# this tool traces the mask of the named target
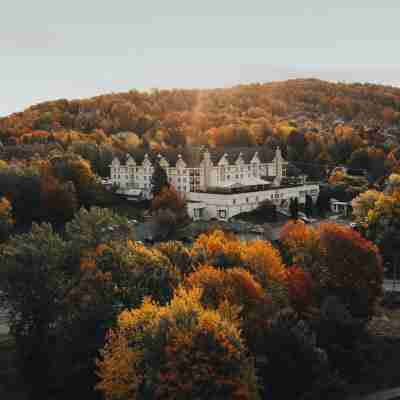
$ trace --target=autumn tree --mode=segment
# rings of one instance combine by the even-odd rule
[[[400,258],[398,250],[400,243],[400,218],[398,210],[400,202],[400,190],[395,187],[391,190],[389,187],[388,193],[382,193],[371,191],[364,193],[356,198],[353,203],[354,209],[354,215],[361,224],[367,238],[371,240],[378,245],[386,262],[390,263],[392,267],[392,272],[396,271],[400,262]]]
[[[58,179],[54,177],[51,165],[47,161],[41,165],[41,196],[42,202],[41,206],[45,215],[45,218],[54,223],[59,224],[63,224],[68,221],[71,220],[77,208],[77,202],[75,186],[71,181],[61,184]]]
[[[266,328],[268,319],[271,317],[278,307],[272,300],[263,287],[253,276],[250,272],[242,268],[219,269],[208,265],[200,265],[196,271],[186,277],[184,284],[191,289],[197,287],[202,289],[201,301],[203,305],[217,310],[226,301],[240,308],[240,316],[242,320],[242,326],[248,346],[255,351],[257,351],[257,345]]]
[[[173,186],[164,186],[160,193],[152,199],[151,208],[154,220],[157,226],[157,230],[161,238],[167,238],[170,234],[175,232],[178,226],[180,226],[187,218],[187,211],[185,202]]]
[[[157,249],[170,260],[170,261],[178,270],[184,276],[192,272],[193,272],[193,261],[192,256],[190,250],[182,242],[176,241],[169,241],[167,242],[162,242],[157,245]]]
[[[224,268],[231,267],[240,266],[242,258],[242,247],[243,243],[236,238],[234,235],[228,234],[219,229],[215,229],[207,233],[199,235],[193,245],[191,252],[195,263],[202,263]]]
[[[364,317],[372,315],[375,304],[382,291],[383,269],[382,260],[377,247],[371,242],[365,239],[353,229],[333,223],[324,223],[319,228],[320,245],[322,250],[321,266],[319,270],[320,280],[316,280],[325,293],[336,294],[351,311],[353,315]]]
[[[84,251],[94,249],[99,245],[112,240],[131,239],[133,235],[132,229],[126,218],[115,213],[108,209],[93,207],[89,210],[82,208],[76,214],[73,220],[66,224],[66,236],[73,253],[80,259]]]
[[[303,269],[312,273],[318,264],[321,256],[321,250],[319,244],[319,238],[318,234],[314,228],[306,224],[300,220],[290,221],[282,228],[279,237],[279,241],[281,244],[282,254],[284,255],[286,262],[290,265],[296,265],[302,267]]]
[[[201,289],[195,289],[191,291],[179,290],[167,306],[161,307],[147,298],[140,308],[124,312],[119,316],[117,328],[113,330],[98,362],[98,370],[100,381],[96,388],[104,394],[106,399],[119,399],[123,400],[144,398],[153,399],[202,398],[259,399],[253,364],[246,354],[246,348],[241,337],[235,309],[226,303],[218,311],[206,309],[201,303]]]
[[[12,215],[12,207],[10,201],[6,198],[4,197],[0,199],[0,241],[5,241],[3,240],[9,239],[8,238],[15,223],[14,219]]]

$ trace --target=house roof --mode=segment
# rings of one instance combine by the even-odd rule
[[[275,149],[268,146],[236,147],[226,147],[208,148],[204,146],[193,146],[179,149],[165,149],[161,151],[153,151],[146,149],[136,149],[130,154],[138,165],[142,164],[146,154],[151,162],[154,163],[159,160],[158,154],[160,154],[169,162],[170,166],[175,166],[180,154],[189,168],[199,166],[203,158],[203,154],[207,149],[210,153],[211,159],[215,166],[225,154],[230,165],[235,164],[240,154],[245,164],[249,164],[252,160],[256,152],[257,153],[261,163],[267,163],[272,162],[275,156]],[[128,156],[126,156],[125,159],[120,160],[124,165],[127,160]]]
[[[210,149],[211,159],[215,165],[226,153],[229,164],[234,164],[238,158],[241,153],[241,155],[245,164],[249,164],[253,158],[255,153],[257,152],[261,163],[267,163],[271,162],[274,158],[275,154],[275,150],[269,147],[263,146],[256,146],[252,147],[248,147],[218,148]]]

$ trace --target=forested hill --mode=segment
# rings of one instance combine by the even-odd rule
[[[151,134],[159,129],[168,131],[176,129],[189,138],[195,139],[199,129],[204,134],[208,129],[241,124],[243,128],[254,128],[253,124],[269,126],[284,118],[299,120],[309,119],[317,121],[328,118],[339,119],[370,125],[390,124],[400,120],[400,88],[367,84],[353,84],[331,83],[312,79],[237,86],[230,89],[200,90],[153,90],[149,92],[129,91],[131,92],[104,95],[82,100],[56,100],[35,105],[22,112],[0,119],[0,134],[2,139],[9,137],[19,138],[23,135],[34,130],[56,131],[61,129],[78,131],[88,133],[96,129],[101,129],[107,134],[113,134],[123,131],[131,131],[141,136]]]
[[[107,146],[109,159],[110,152],[123,154],[127,152],[134,154],[136,149],[175,149],[194,144],[207,144],[212,147],[223,146],[280,145],[290,161],[341,164],[350,162],[356,151],[365,153],[355,155],[358,161],[370,157],[381,158],[383,163],[395,161],[400,133],[400,88],[377,85],[333,83],[312,79],[260,84],[242,85],[226,89],[194,90],[154,90],[146,92],[131,91],[124,93],[111,94],[80,100],[56,100],[35,105],[22,112],[0,119],[0,139],[4,145],[19,148],[19,153],[14,150],[4,157],[29,157],[29,152],[34,151],[42,156],[48,150],[46,146],[61,146],[63,150],[69,149],[87,158],[89,151],[84,144],[90,142],[90,146]],[[33,151],[29,146],[36,146]]]

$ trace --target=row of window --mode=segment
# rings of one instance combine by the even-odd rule
[[[282,193],[274,193],[270,195],[271,200],[278,199],[282,199],[284,196],[284,194]],[[259,196],[257,196],[253,199],[258,203],[259,201]],[[233,199],[232,202],[233,205],[237,204],[237,199]],[[251,200],[251,198],[247,197],[246,198],[246,203],[249,203]]]

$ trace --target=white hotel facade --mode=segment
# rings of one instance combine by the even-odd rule
[[[265,200],[269,200],[281,208],[287,208],[291,198],[297,197],[300,203],[304,203],[306,195],[310,195],[315,202],[319,192],[319,185],[315,183],[306,183],[304,179],[300,184],[287,184],[286,172],[288,164],[284,159],[279,148],[274,151],[263,148],[254,148],[230,149],[226,152],[203,148],[197,151],[191,151],[183,157],[182,155],[161,154],[153,155],[146,154],[140,159],[135,159],[129,154],[125,163],[121,163],[119,159],[115,158],[110,165],[111,173],[110,181],[119,188],[119,192],[129,196],[151,198],[151,181],[155,163],[159,163],[165,170],[169,181],[186,200],[189,216],[195,219],[215,219],[226,220],[235,215],[255,209]]]

